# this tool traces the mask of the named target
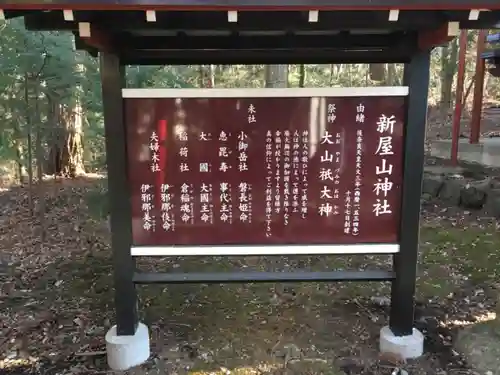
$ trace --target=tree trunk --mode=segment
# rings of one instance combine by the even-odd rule
[[[387,84],[391,86],[392,86],[396,85],[397,81],[397,76],[396,65],[394,64],[389,63],[388,65],[387,63]]]
[[[32,163],[33,159],[32,150],[32,126],[30,110],[29,105],[29,79],[27,71],[24,76],[24,89],[25,111],[27,130],[28,168],[28,201],[29,209],[32,216],[34,213],[33,192],[32,190],[33,182],[33,167]]]
[[[19,181],[20,185],[25,183],[25,177],[27,173],[26,169],[24,165],[24,159],[22,145],[19,138],[16,137],[15,142],[17,169]]]
[[[209,66],[209,70],[210,86],[211,88],[215,88],[216,82],[216,66],[212,64],[212,65]]]
[[[20,184],[24,184],[27,173],[25,166],[23,150],[22,142],[21,141],[22,137],[21,128],[19,120],[16,115],[16,119],[13,122],[13,138],[14,146],[16,153],[16,160],[18,180]],[[10,104],[11,109],[14,104]]]
[[[299,87],[302,88],[304,87],[305,83],[305,66],[304,64],[300,64],[299,69]]]
[[[44,127],[42,123],[39,102],[38,81],[35,84],[35,115],[34,115],[36,127],[36,141],[35,150],[37,170],[37,176],[38,184],[37,188],[38,200],[38,212],[40,227],[41,246],[45,241],[46,236],[45,213],[46,209],[45,204],[45,191],[43,181],[43,164],[44,158],[42,146],[42,139],[44,132]]]
[[[335,66],[334,64],[330,64],[330,68],[329,81],[329,85],[330,87],[333,86],[334,82],[335,72]]]
[[[452,91],[454,75],[455,75],[457,67],[458,49],[458,43],[456,38],[448,45],[442,47],[441,64],[441,98],[440,102],[441,110],[443,114],[447,114],[451,108],[452,104]]]
[[[48,108],[47,113],[47,123],[51,130],[49,135],[50,145],[49,153],[48,158],[46,164],[45,172],[50,175],[56,175],[57,173],[61,169],[59,164],[60,158],[59,151],[59,147],[54,147],[54,144],[59,143],[59,137],[60,133],[58,124],[59,122],[58,116],[59,112],[58,113],[59,106],[57,102],[51,95],[47,94],[47,104]]]
[[[74,177],[85,174],[83,146],[83,116],[82,109],[78,101],[73,109],[60,105],[55,107],[56,121],[56,126],[52,141],[47,168],[48,174],[61,175],[67,177]]]
[[[370,64],[369,66],[370,78],[372,81],[379,82],[384,82],[385,80],[385,64]]]
[[[288,65],[266,65],[265,72],[265,88],[286,88],[288,85]]]

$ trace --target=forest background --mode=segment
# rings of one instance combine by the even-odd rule
[[[32,32],[25,30],[22,20],[14,20],[0,25],[0,85],[3,89],[0,98],[0,176],[3,185],[22,182],[30,184],[46,175],[62,175],[70,177],[90,172],[101,172],[105,170],[104,124],[98,60],[81,51],[75,51],[71,34],[58,32]],[[324,87],[398,85],[402,82],[402,64],[330,64],[326,65],[258,65],[148,66],[135,66],[127,68],[127,86],[134,88],[154,87],[167,88],[208,87]],[[448,138],[450,134],[451,109],[454,101],[458,52],[458,38],[446,45],[435,49],[432,55],[429,101],[428,142],[438,137]],[[468,47],[465,78],[465,103],[463,132],[467,132],[469,111],[472,100],[476,54],[477,32],[468,32]],[[487,75],[485,85],[485,107],[495,107],[500,100],[500,86],[498,80]],[[500,124],[500,115],[487,110],[483,127],[484,131],[495,130]]]

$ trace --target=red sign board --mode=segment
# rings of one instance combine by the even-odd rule
[[[293,245],[394,244],[398,242],[402,176],[403,142],[405,95],[377,96],[364,96],[362,88],[357,95],[341,96],[297,96],[244,95],[245,90],[238,90],[240,97],[232,90],[199,90],[199,96],[182,97],[184,90],[174,90],[179,97],[148,97],[147,90],[129,90],[125,100],[131,200],[133,216],[133,246],[150,246]],[[135,91],[143,97],[131,97]]]

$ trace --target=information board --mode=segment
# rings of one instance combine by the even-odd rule
[[[201,90],[198,97],[182,97],[183,90],[177,90],[179,97],[150,97],[142,90],[140,97],[125,97],[125,112],[129,166],[128,174],[133,220],[133,243],[135,247],[146,246],[170,247],[187,246],[301,245],[398,244],[401,195],[405,98],[400,87],[397,95],[386,95],[382,87],[379,95],[350,94],[345,88],[339,95],[319,96],[305,96],[306,90],[289,96],[273,97],[266,95],[244,96],[245,90]]]

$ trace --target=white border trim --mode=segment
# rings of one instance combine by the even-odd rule
[[[332,254],[392,254],[400,252],[400,246],[397,244],[348,244],[344,245],[251,245],[201,246],[133,246],[131,249],[131,256],[217,256],[222,255],[231,256],[272,255],[316,255],[321,254],[325,255]]]
[[[123,98],[246,98],[269,97],[345,97],[368,96],[407,96],[409,92],[408,86],[382,86],[380,87],[354,87],[332,88],[271,88],[227,89],[215,89],[211,88],[207,89],[148,89],[122,89],[122,94]]]

